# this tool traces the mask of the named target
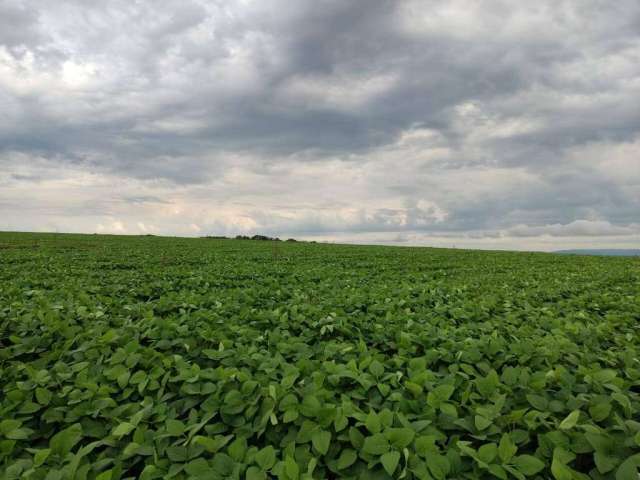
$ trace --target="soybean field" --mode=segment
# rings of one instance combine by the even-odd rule
[[[4,233],[0,235],[0,478],[60,480],[179,479],[478,479],[637,480],[640,463],[640,259],[526,253],[242,240],[57,234]]]

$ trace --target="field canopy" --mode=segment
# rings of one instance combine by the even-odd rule
[[[414,248],[325,245],[300,242],[0,233],[0,477],[33,479],[276,478],[287,480],[318,478],[499,479],[636,479],[640,458],[640,259]]]

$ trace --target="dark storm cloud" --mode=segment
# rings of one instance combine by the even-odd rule
[[[85,128],[86,115],[70,119],[62,128],[43,114],[40,104],[26,106],[26,110],[49,126],[34,146],[44,149],[72,149],[78,141],[92,144],[106,135],[142,143],[152,157],[160,151],[180,150],[181,142],[167,131],[160,140],[153,134],[131,131],[132,123],[147,123],[173,115],[200,117],[204,123],[198,132],[182,133],[190,149],[225,148],[249,148],[264,154],[297,152],[302,149],[347,152],[387,143],[402,130],[416,123],[441,129],[456,139],[456,132],[448,131],[448,109],[467,100],[494,101],[539,84],[559,92],[596,94],[611,87],[610,83],[563,77],[563,67],[594,49],[601,58],[632,43],[638,7],[633,1],[605,9],[600,2],[588,2],[579,10],[573,2],[561,2],[557,8],[547,8],[548,22],[561,24],[559,30],[543,37],[535,30],[493,36],[489,26],[508,26],[509,16],[501,17],[504,5],[495,2],[484,5],[477,23],[489,22],[488,28],[470,36],[449,29],[408,33],[402,23],[402,2],[303,2],[293,7],[281,1],[256,6],[257,10],[218,7],[208,11],[194,3],[169,4],[166,13],[155,15],[152,6],[131,7],[118,1],[101,8],[77,4],[71,17],[81,21],[88,17],[97,31],[79,31],[87,36],[74,43],[79,57],[89,60],[95,55],[115,60],[130,69],[109,87],[107,102],[120,95],[140,97],[146,108],[113,118],[91,118],[93,129]],[[541,141],[558,149],[569,143],[609,136],[629,137],[637,132],[639,115],[627,102],[613,104],[612,121],[604,123],[588,102],[569,111],[546,113],[554,125]],[[255,75],[252,84],[234,91],[232,77],[221,84],[207,71],[221,64],[235,74],[234,65],[223,65],[244,48],[250,49],[242,54]],[[320,76],[319,89],[342,88],[353,92],[337,92],[336,103],[322,101],[323,90],[306,102],[291,92],[292,82],[311,83]],[[366,87],[367,80],[382,75],[393,75],[392,84],[360,105],[349,105],[348,95]],[[418,2],[415,14],[428,16],[440,3]],[[204,32],[201,41],[188,35],[200,27]],[[584,19],[590,19],[585,32],[575,31]],[[585,37],[565,41],[566,33]],[[74,131],[79,133],[77,142],[69,141]],[[28,149],[25,138],[17,144]],[[110,24],[121,18],[123,25]]]
[[[507,230],[517,225],[569,225],[578,220],[603,221],[620,226],[635,224],[640,206],[638,152],[640,126],[640,4],[635,0],[542,1],[529,4],[498,1],[397,1],[241,2],[153,1],[62,2],[9,0],[0,7],[0,163],[13,174],[0,181],[16,187],[44,174],[28,170],[47,161],[47,172],[73,171],[143,182],[169,182],[181,189],[204,188],[211,202],[233,197],[251,206],[230,226],[298,232],[458,232]],[[353,211],[347,215],[336,206],[331,219],[321,205],[327,198],[309,198],[305,190],[321,197],[320,181]],[[138,196],[123,191],[119,198],[163,198],[154,188]],[[304,201],[308,213],[280,208]],[[228,220],[196,218],[201,224],[220,225]],[[325,176],[304,170],[326,164]],[[140,208],[162,202],[129,200]],[[184,192],[183,202],[202,200]],[[615,169],[607,168],[606,158],[615,157]]]

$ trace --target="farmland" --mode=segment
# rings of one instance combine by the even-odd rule
[[[316,478],[519,479],[636,479],[640,458],[640,259],[633,258],[578,257],[543,254],[237,240],[0,233],[0,478],[57,479],[191,478],[304,479]]]

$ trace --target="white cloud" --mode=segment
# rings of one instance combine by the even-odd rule
[[[515,237],[535,237],[545,235],[556,237],[590,237],[615,236],[636,235],[640,234],[640,224],[631,224],[624,226],[616,226],[607,221],[601,220],[590,220],[580,219],[567,224],[557,224],[537,226],[517,225],[507,230],[504,234]]]
[[[105,224],[99,223],[96,227],[96,232],[98,233],[117,234],[121,234],[130,233],[130,231],[125,225],[122,221],[114,219],[110,219],[109,223]]]
[[[472,102],[466,102],[454,107],[455,115],[453,119],[453,128],[462,135],[466,136],[469,142],[474,143],[480,143],[535,133],[544,127],[543,122],[539,119],[522,116],[505,117],[494,113],[484,112],[481,104]]]

